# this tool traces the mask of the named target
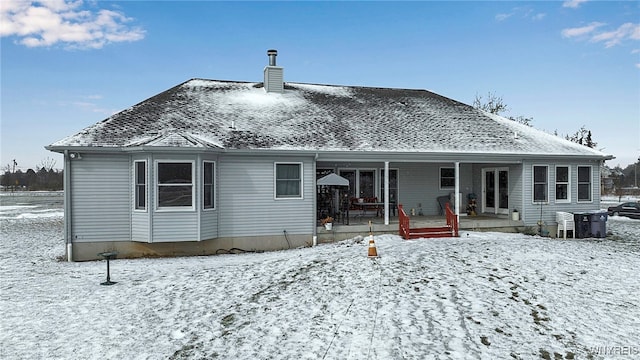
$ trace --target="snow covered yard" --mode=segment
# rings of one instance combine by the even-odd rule
[[[613,235],[606,239],[557,240],[513,234],[462,232],[460,238],[405,241],[393,234],[375,237],[380,259],[367,259],[367,243],[358,239],[311,248],[265,253],[165,259],[114,260],[111,264],[111,280],[119,282],[113,286],[100,286],[106,275],[106,262],[69,263],[55,259],[64,253],[61,211],[18,205],[4,207],[0,215],[1,226],[0,273],[0,307],[2,311],[0,338],[0,359],[74,359],[97,358],[124,359],[426,359],[637,358],[640,354],[640,278],[636,275],[640,262],[640,220],[612,217],[606,225]]]

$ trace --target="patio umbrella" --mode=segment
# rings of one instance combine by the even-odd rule
[[[335,187],[349,187],[349,180],[338,175],[334,173],[331,173],[317,180],[317,186],[329,186],[331,189],[331,194],[329,202],[327,209],[330,209],[328,213],[339,214],[338,204],[340,204],[340,190]],[[348,224],[348,207],[346,207],[346,224]]]
[[[320,186],[322,185],[327,186],[349,186],[349,180],[338,175],[334,173],[331,173],[317,180],[317,185]]]

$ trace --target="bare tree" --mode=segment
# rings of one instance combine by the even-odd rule
[[[497,96],[496,93],[488,92],[486,99],[483,98],[482,95],[476,94],[475,98],[473,102],[473,107],[493,114],[500,115],[503,113],[508,111],[508,108],[506,104],[504,104],[502,97]]]
[[[36,166],[38,170],[43,168],[47,171],[53,170],[56,164],[56,160],[49,157],[48,157],[44,159]]]
[[[509,110],[508,106],[503,101],[502,97],[498,96],[494,93],[488,91],[486,99],[477,93],[473,102],[473,107],[494,114],[504,116],[501,114],[508,112]],[[512,120],[521,124],[526,125],[532,127],[531,123],[534,119],[530,117],[529,118],[522,116],[509,116],[508,119]]]
[[[592,140],[592,135],[590,130],[586,129],[585,125],[584,125],[571,136],[567,135],[564,138],[571,141],[591,148],[595,148],[598,144]]]

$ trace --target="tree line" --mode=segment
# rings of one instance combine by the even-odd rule
[[[602,194],[613,194],[620,197],[629,194],[636,194],[640,193],[639,187],[640,177],[636,172],[640,164],[640,157],[637,163],[631,164],[624,168],[618,166],[611,168],[605,165],[602,176]],[[473,106],[478,109],[497,115],[502,115],[510,110],[501,97],[496,95],[495,93],[489,92],[485,97],[477,94],[473,102]],[[592,148],[596,148],[597,144],[593,139],[591,131],[583,126],[573,134],[569,134],[562,136],[567,140]],[[515,121],[528,126],[532,126],[533,118],[521,116],[509,116],[508,119]],[[556,130],[553,135],[560,136]]]
[[[509,107],[504,103],[502,97],[496,95],[495,93],[489,92],[485,98],[477,93],[473,102],[473,107],[494,114],[503,116],[503,114],[509,111]],[[583,125],[580,129],[573,134],[564,136],[565,139],[591,148],[596,148],[597,143],[593,141],[591,131],[589,130]],[[507,118],[514,121],[532,127],[533,117],[517,116],[508,116]],[[559,136],[556,129],[554,135]]]
[[[9,164],[4,167],[2,175],[0,175],[0,184],[3,191],[52,191],[63,190],[63,171],[55,169],[55,161],[49,158],[47,158],[38,165],[34,169],[30,168],[25,172],[20,169],[16,170],[17,162],[14,160]]]

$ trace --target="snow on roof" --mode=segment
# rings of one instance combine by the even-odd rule
[[[467,105],[425,90],[417,90],[286,83],[284,93],[267,93],[260,83],[192,79],[141,102],[75,134],[52,144],[50,148],[85,147],[180,146],[237,149],[336,151],[434,152],[569,155],[605,157],[603,153],[495,115],[486,113]]]

